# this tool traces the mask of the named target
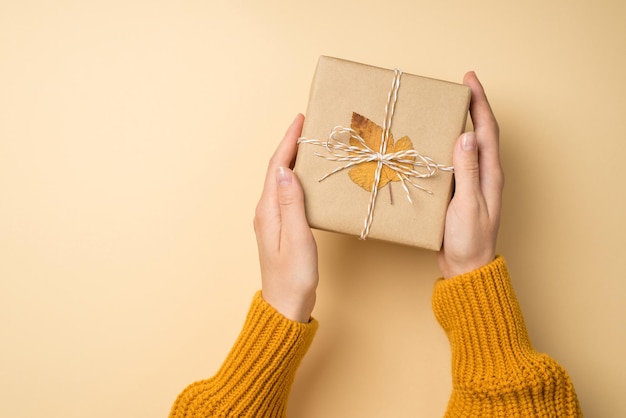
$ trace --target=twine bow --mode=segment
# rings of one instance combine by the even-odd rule
[[[317,152],[314,154],[329,161],[346,162],[346,164],[333,170],[321,178],[320,182],[337,173],[363,163],[370,162],[377,162],[367,213],[360,239],[366,239],[369,233],[372,222],[383,167],[385,166],[391,169],[398,178],[406,194],[407,200],[412,203],[407,183],[432,195],[431,191],[411,180],[415,178],[428,178],[434,176],[440,171],[453,172],[453,167],[438,164],[429,157],[422,155],[414,149],[400,151],[392,153],[386,153],[389,140],[393,116],[402,74],[401,70],[395,69],[391,88],[388,94],[387,103],[385,107],[385,118],[383,123],[382,136],[379,150],[375,150],[369,147],[364,139],[352,129],[339,126],[334,127],[330,132],[328,140],[322,141],[317,139],[299,138],[298,143],[304,143],[324,147],[329,155],[324,155]],[[356,140],[362,146],[355,146],[344,143],[338,137],[349,133],[351,138]]]

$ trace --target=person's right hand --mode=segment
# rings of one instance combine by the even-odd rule
[[[447,211],[443,247],[438,256],[439,267],[444,278],[449,278],[472,271],[493,261],[495,257],[496,243],[499,225],[504,177],[499,155],[499,128],[482,86],[474,72],[468,72],[464,78],[464,82],[471,90],[470,112],[475,131],[464,133],[458,140],[454,148],[453,162],[455,177],[455,193]]]

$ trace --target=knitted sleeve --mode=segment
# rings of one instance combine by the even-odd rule
[[[491,263],[477,270],[446,280],[441,279],[436,283],[433,296],[433,307],[435,315],[447,334],[451,345],[453,389],[445,417],[581,417],[582,414],[573,385],[566,371],[554,360],[545,354],[535,351],[531,344],[518,302],[514,293],[505,261],[500,256]]]
[[[249,417],[284,417],[286,412],[287,399],[297,368],[311,343],[318,326],[317,321],[313,319],[307,324],[291,321],[280,314],[263,299],[260,290],[254,297],[242,331],[226,359],[216,375],[209,379],[193,383],[179,395],[170,412],[170,418]]]

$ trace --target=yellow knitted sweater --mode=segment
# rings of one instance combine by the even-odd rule
[[[207,380],[199,381],[190,385],[179,395],[170,412],[170,418],[280,417],[285,417],[287,399],[298,365],[308,349],[318,327],[317,321],[313,319],[306,324],[288,320],[262,299],[260,290],[254,297],[242,331],[222,366],[215,376]]]
[[[518,302],[515,296],[504,260],[499,257],[491,263],[475,271],[446,280],[436,281],[433,297],[433,309],[438,320],[446,332],[452,347],[452,365],[453,389],[445,417],[581,417],[582,415],[573,386],[567,373],[556,361],[532,348]],[[307,325],[288,320],[266,303],[258,292],[254,298],[242,331],[223,365],[214,377],[191,384],[178,397],[171,410],[170,418],[249,417],[284,417],[290,388],[297,368],[313,339],[319,323],[313,319]]]
[[[499,257],[491,263],[472,272],[447,280],[440,280],[436,283],[432,300],[435,315],[447,334],[452,347],[452,365],[453,389],[445,417],[581,417],[582,415],[575,391],[567,372],[553,359],[546,355],[535,351],[531,344],[521,311],[503,258]]]

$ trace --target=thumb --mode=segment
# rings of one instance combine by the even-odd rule
[[[475,132],[465,132],[457,141],[453,157],[453,161],[455,177],[455,195],[460,194],[473,194],[479,192],[480,188],[478,153],[478,148]]]
[[[302,232],[310,230],[309,228],[305,213],[303,192],[299,181],[290,169],[285,167],[278,167],[276,175],[278,192],[278,200],[280,208],[281,230],[281,238],[296,238],[300,236]]]

